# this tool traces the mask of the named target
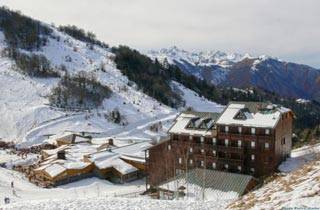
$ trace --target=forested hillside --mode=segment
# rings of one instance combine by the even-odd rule
[[[116,56],[115,61],[117,65],[117,68],[121,70],[123,74],[127,75],[129,79],[135,82],[145,93],[170,106],[174,107],[178,107],[181,102],[179,95],[175,94],[170,87],[170,81],[176,81],[182,84],[186,87],[211,100],[221,104],[226,104],[230,101],[270,101],[276,104],[280,104],[293,110],[296,116],[295,124],[295,132],[302,135],[305,129],[315,129],[320,123],[320,104],[314,101],[311,101],[307,103],[298,103],[295,98],[282,97],[273,92],[271,92],[258,88],[250,88],[245,90],[225,87],[219,87],[191,75],[188,75],[179,69],[177,66],[166,63],[164,64],[160,64],[157,59],[153,60],[137,51],[121,45],[120,47],[112,49]],[[307,137],[304,134],[303,138],[310,140],[312,136]]]

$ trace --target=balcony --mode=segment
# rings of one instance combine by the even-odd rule
[[[217,160],[220,164],[226,164],[239,166],[243,166],[244,162],[244,160],[242,159],[237,159],[225,157],[224,158],[218,157]]]
[[[244,153],[244,148],[242,147],[234,146],[218,145],[217,148],[218,152],[221,151],[219,152],[234,153]]]
[[[218,134],[218,138],[221,138],[226,139],[224,138],[233,139],[249,139],[262,138],[269,139],[273,136],[270,134],[263,134],[259,133],[251,134],[253,133],[244,132],[240,133],[236,131],[237,132],[227,131],[229,132],[221,131]]]
[[[217,156],[216,156],[211,153],[210,154],[208,153],[195,153],[197,154],[192,154],[192,157],[199,160],[200,159],[205,160],[203,159],[212,160],[216,160],[217,158]]]
[[[179,146],[183,145],[186,146],[194,148],[194,149],[197,148],[202,149],[200,148],[211,149],[216,149],[216,144],[208,143],[198,143],[191,141],[184,141],[176,140],[172,140],[172,145]]]

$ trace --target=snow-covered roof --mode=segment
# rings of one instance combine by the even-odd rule
[[[176,119],[174,125],[169,129],[169,133],[181,134],[196,135],[206,136],[207,135],[211,135],[211,129],[219,115],[219,113],[215,113],[195,112],[184,112],[179,115]],[[205,128],[201,128],[201,124],[202,124],[205,123]],[[192,124],[192,126],[188,125]]]
[[[217,124],[230,125],[239,125],[253,127],[264,127],[271,128],[275,127],[280,118],[282,113],[288,112],[291,110],[286,108],[277,106],[272,104],[265,103],[243,102],[231,102],[224,111],[221,115],[217,121]],[[243,114],[243,118],[236,117],[240,114]]]
[[[51,177],[55,177],[66,171],[66,170],[67,169],[62,166],[58,164],[54,164],[50,165],[44,169],[46,173],[47,172]]]
[[[124,174],[122,175],[128,174],[139,170],[135,167],[131,165],[120,159],[117,159],[113,161],[112,166],[112,167],[118,171],[122,174]]]
[[[65,150],[68,148],[70,148],[70,146],[68,145],[63,145],[59,147],[58,147],[55,149],[47,150],[43,150],[43,152],[44,152],[50,156],[56,154],[57,154],[57,152]]]
[[[149,142],[140,142],[142,143],[137,143],[126,146],[125,146],[118,148],[112,149],[112,152],[119,154],[126,155],[134,156],[139,157],[143,157],[145,156],[144,151],[152,146],[154,146]]]
[[[83,169],[90,165],[90,163],[79,161],[75,162],[67,161],[63,166],[68,169]]]
[[[145,163],[146,162],[145,157],[137,157],[126,155],[121,155],[121,158],[127,160],[135,161],[136,162]]]
[[[76,135],[74,142],[75,143],[87,142],[91,140],[88,138],[83,137]]]
[[[112,152],[106,151],[102,152],[101,152],[93,154],[90,156],[90,160],[100,169],[113,168],[120,172],[122,174],[127,174],[138,170],[138,169],[131,165],[120,159],[120,155]]]

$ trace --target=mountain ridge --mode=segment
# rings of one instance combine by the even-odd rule
[[[167,48],[156,51],[149,51],[147,54],[150,58],[158,60],[163,63],[169,63],[177,65],[185,72],[207,81],[215,85],[219,85],[227,87],[245,88],[252,87],[259,87],[279,94],[288,97],[311,99],[320,101],[320,70],[307,65],[284,61],[275,57],[265,55],[253,56],[249,54],[225,53],[220,51],[198,52],[190,52],[174,47]]]

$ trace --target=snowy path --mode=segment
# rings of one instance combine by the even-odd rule
[[[79,118],[83,118],[85,114],[83,113],[79,113],[81,114],[76,114],[69,116],[65,116],[50,120],[41,124],[41,125],[29,131],[23,139],[21,144],[19,145],[24,146],[29,146],[35,144],[40,143],[44,140],[42,136],[40,135],[41,131],[48,128],[48,127],[52,127],[54,125],[60,124],[60,123],[73,120]]]
[[[169,120],[174,120],[177,115],[177,113],[171,113],[169,114],[165,114],[154,117],[153,118],[140,121],[137,123],[136,124],[132,124],[124,128],[116,129],[115,130],[111,132],[107,132],[107,135],[114,135],[118,137],[120,137],[137,134],[138,133],[143,133],[141,132],[147,128],[147,127],[159,122],[163,122]]]
[[[158,122],[164,122],[169,120],[172,121],[176,117],[177,113],[176,112],[172,112],[168,114],[163,114],[150,118],[144,119],[134,123],[132,123],[125,127],[119,126],[115,128],[111,128],[108,130],[97,135],[97,137],[103,137],[120,136],[118,137],[131,136],[137,134],[141,134],[149,126]],[[73,123],[74,122],[80,120],[85,117],[86,113],[79,113],[60,117],[42,123],[38,126],[30,130],[23,139],[23,140],[20,146],[29,146],[35,144],[41,143],[44,139],[43,135],[44,131],[49,129],[54,126],[56,126],[62,123],[67,122]]]
[[[279,166],[279,170],[286,173],[297,170],[305,164],[317,158],[320,154],[320,143],[310,146],[304,146],[300,148],[293,150],[292,150],[290,158],[289,158]]]

